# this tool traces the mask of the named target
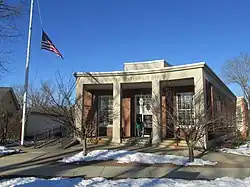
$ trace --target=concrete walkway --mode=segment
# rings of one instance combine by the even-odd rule
[[[203,167],[183,167],[164,164],[166,165],[124,164],[126,165],[118,164],[112,164],[112,162],[87,163],[83,164],[64,164],[57,161],[67,156],[77,153],[81,150],[81,147],[76,147],[65,150],[52,147],[48,148],[43,148],[39,149],[27,148],[23,149],[26,153],[12,155],[0,158],[0,176],[5,178],[12,177],[34,176],[41,177],[84,177],[89,178],[93,177],[120,178],[167,177],[173,178],[194,179],[211,179],[228,176],[238,178],[244,178],[250,176],[250,158],[248,157],[238,156],[224,153],[212,152],[206,154],[201,158],[219,162],[218,166],[212,167],[213,166]],[[138,151],[149,152],[153,152],[159,154],[171,154],[181,155],[186,154],[186,151],[180,150],[172,150],[152,148],[148,148],[138,149]],[[116,149],[121,147],[104,146],[98,148],[111,149]],[[131,147],[127,147],[127,149],[134,150],[137,148]]]
[[[227,176],[237,178],[244,178],[250,176],[250,168],[204,168],[184,167],[180,168],[160,167],[148,166],[150,167],[132,166],[125,166],[121,167],[113,166],[82,166],[62,165],[58,164],[56,165],[41,165],[31,166],[27,168],[18,168],[13,170],[9,170],[1,173],[1,178],[18,177],[22,177],[33,176],[45,178],[58,177],[82,177],[86,178],[99,177],[111,178],[115,179],[122,178],[145,178],[167,177],[171,178],[194,179],[213,179]]]

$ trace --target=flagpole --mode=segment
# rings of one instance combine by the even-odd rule
[[[24,91],[23,100],[23,105],[22,122],[21,140],[21,144],[23,147],[24,143],[25,129],[26,119],[26,115],[27,101],[28,87],[29,69],[30,54],[31,42],[32,28],[33,10],[34,4],[34,0],[31,0],[30,10],[29,25],[28,35],[27,50],[26,58],[25,75]]]

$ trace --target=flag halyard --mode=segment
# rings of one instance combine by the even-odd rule
[[[47,50],[53,52],[58,56],[63,59],[64,59],[62,55],[58,49],[57,49],[48,36],[43,30],[42,33],[42,38],[41,49]]]

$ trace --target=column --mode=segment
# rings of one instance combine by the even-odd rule
[[[166,138],[167,130],[167,108],[166,97],[165,88],[164,90],[164,94],[162,96],[162,102],[161,100],[162,104],[162,113],[161,111],[162,115],[162,139],[165,139]]]
[[[203,69],[201,68],[196,71],[197,74],[194,77],[194,87],[195,101],[199,102],[200,105],[202,105],[202,107],[199,107],[205,109],[203,108],[205,105],[204,101],[205,95],[204,88],[204,84]]]
[[[121,143],[121,84],[116,82],[114,83],[113,84],[113,125],[112,142],[115,143]]]
[[[152,144],[156,144],[160,143],[161,139],[162,121],[162,101],[161,96],[160,81],[158,80],[153,80],[152,83]]]
[[[82,85],[81,81],[77,81],[76,88],[76,103],[75,108],[76,112],[75,117],[75,125],[77,129],[81,130],[82,128],[82,122],[84,113],[83,112],[83,83]]]
[[[194,77],[194,93],[195,91],[194,99],[195,111],[196,115],[203,115],[203,114],[205,111],[205,94],[206,96],[205,90],[204,77],[204,73],[202,68],[201,68],[196,71],[197,74]],[[201,140],[205,148],[207,148],[208,134],[207,129],[205,129],[204,137],[199,141],[197,146],[202,146],[198,144]]]

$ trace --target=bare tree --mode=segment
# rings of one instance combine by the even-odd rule
[[[8,113],[5,109],[1,108],[0,109],[0,142],[1,144],[5,144],[6,142],[6,140],[18,140],[20,135],[20,127],[21,111],[19,110],[15,111],[17,112]]]
[[[30,88],[28,90],[27,101],[26,120],[28,120],[29,116],[32,111],[38,112],[42,112],[45,110],[40,106],[45,106],[48,101],[49,97],[49,96],[42,87],[39,87],[35,88],[31,83],[28,88]],[[23,100],[24,90],[24,86],[22,85],[15,85],[12,87],[16,96],[18,103],[20,107],[20,110],[15,113],[8,118],[8,135],[19,136],[20,134],[21,124],[22,116]],[[51,86],[49,82],[42,83],[48,87]]]
[[[201,91],[197,93],[191,97],[186,99],[185,104],[189,110],[185,110],[182,112],[177,111],[177,108],[173,101],[173,92],[169,89],[166,96],[166,108],[162,109],[165,106],[157,102],[160,99],[156,98],[152,98],[152,112],[160,114],[162,110],[166,111],[167,125],[167,131],[173,135],[178,140],[185,139],[188,147],[189,159],[190,163],[194,161],[194,149],[198,144],[202,145],[206,136],[208,132],[217,132],[224,133],[232,128],[232,124],[228,118],[225,115],[221,114],[216,115],[211,113],[211,108],[204,108],[204,95]],[[162,125],[161,122],[160,115],[159,116],[156,124],[160,127]]]
[[[0,52],[0,57],[1,55],[0,62],[0,78],[4,77],[3,76],[8,70],[6,66],[7,66],[8,62],[9,58],[8,60],[8,55],[10,55],[10,52],[8,51],[5,50],[7,49],[1,49]]]
[[[34,109],[37,111],[41,110],[40,109],[40,106],[45,105],[47,101],[48,103],[49,96],[45,89],[43,87],[39,87],[35,88],[31,83],[28,88],[27,103],[27,105],[28,111]],[[24,86],[22,85],[14,85],[13,88],[15,94],[19,104],[22,108],[23,104]],[[51,82],[46,81],[48,82],[43,82],[43,86],[49,87],[53,91]]]
[[[250,101],[250,58],[248,54],[246,53],[241,53],[240,55],[235,57],[231,59],[226,61],[222,68],[222,74],[228,84],[229,83],[236,84],[241,87],[242,91],[243,91],[244,95],[248,102],[249,105]]]
[[[16,27],[16,19],[20,14],[20,2],[16,3],[6,3],[6,1],[2,0],[0,0],[0,38],[3,39],[7,39],[15,37],[20,36],[20,34]]]
[[[11,50],[6,48],[6,44],[6,42],[13,41],[13,39],[17,38],[21,35],[19,30],[17,28],[16,19],[21,15],[21,11],[23,4],[24,6],[23,1],[10,2],[2,0],[0,0],[0,45],[1,45],[5,46],[0,49],[0,76],[1,78],[6,71],[7,73],[7,68],[6,66],[9,61],[9,57],[11,53]]]
[[[96,121],[97,119],[93,116],[87,119],[84,114],[84,108],[88,107],[89,100],[93,98],[88,97],[84,102],[80,102],[83,100],[82,95],[75,97],[74,93],[76,85],[76,81],[70,78],[66,80],[59,74],[58,75],[54,87],[50,86],[46,83],[42,83],[42,88],[43,92],[47,94],[47,101],[45,104],[44,102],[40,104],[41,109],[43,109],[45,113],[51,116],[53,120],[62,123],[65,127],[69,129],[70,132],[74,133],[75,137],[80,141],[83,147],[83,154],[86,155],[87,153],[87,139],[93,135],[96,131]],[[76,126],[76,120],[82,121],[80,126]]]
[[[15,94],[18,102],[21,108],[23,104],[24,87],[24,86],[20,84],[21,85],[13,85],[12,87]],[[30,106],[30,94],[32,89],[32,85],[29,85],[29,89],[27,97],[27,106]]]
[[[5,110],[1,109],[0,112],[0,143],[3,144],[4,144],[7,137],[7,133],[8,119],[7,112]]]

